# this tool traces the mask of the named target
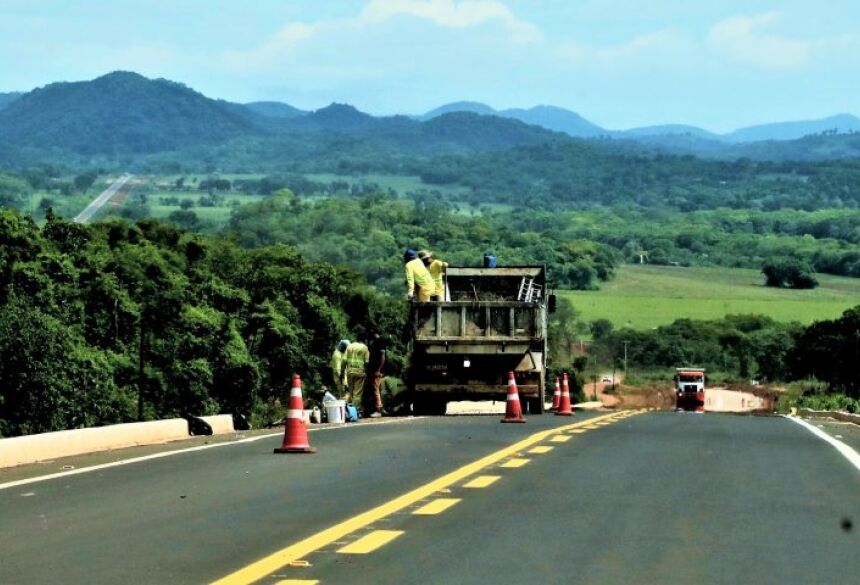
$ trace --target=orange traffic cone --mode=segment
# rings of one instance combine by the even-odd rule
[[[281,448],[274,449],[274,453],[314,453],[317,451],[309,445],[307,430],[303,418],[303,400],[302,395],[301,380],[298,375],[294,375],[292,379],[292,385],[285,424],[285,435]]]
[[[561,390],[560,386],[559,377],[556,376],[554,379],[554,389],[552,405],[550,410],[554,412],[558,410],[560,404],[561,394]]]
[[[508,372],[508,388],[507,393],[505,418],[500,421],[503,423],[525,423],[526,421],[523,415],[519,398],[518,391],[513,372]]]
[[[560,402],[558,409],[555,413],[555,415],[570,416],[574,416],[571,407],[571,403],[569,389],[569,382],[568,373],[563,374]]]

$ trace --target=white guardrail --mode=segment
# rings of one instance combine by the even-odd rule
[[[182,418],[165,420],[130,423],[29,435],[0,439],[0,468],[9,467],[83,454],[136,446],[157,444],[189,438],[189,422]],[[232,415],[217,415],[216,416],[200,417],[212,427],[213,435],[234,432]]]

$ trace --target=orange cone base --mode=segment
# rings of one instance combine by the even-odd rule
[[[501,423],[526,423],[526,418],[507,417],[500,420]]]
[[[554,414],[557,416],[574,416],[574,413],[571,411],[567,412],[557,411]]]
[[[277,454],[290,453],[307,453],[309,454],[316,453],[316,449],[309,446],[307,447],[288,447],[276,448],[272,451]]]

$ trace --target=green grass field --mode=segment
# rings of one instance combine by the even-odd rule
[[[638,329],[647,329],[670,323],[678,318],[717,319],[729,314],[763,314],[780,321],[797,321],[806,324],[819,320],[837,317],[846,309],[860,304],[860,279],[817,274],[820,286],[813,290],[790,290],[765,287],[760,272],[752,269],[624,265],[620,268],[615,279],[607,283],[598,291],[560,291],[562,295],[570,299],[587,320],[606,318],[611,320],[617,328],[626,326]]]

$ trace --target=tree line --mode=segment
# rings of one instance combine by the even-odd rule
[[[270,197],[235,209],[225,232],[243,246],[252,247],[280,242],[294,245],[310,259],[348,266],[363,274],[379,290],[398,295],[403,293],[402,253],[407,248],[429,248],[441,259],[455,265],[478,265],[484,253],[494,253],[504,265],[546,264],[549,276],[555,287],[574,289],[592,289],[613,277],[620,256],[607,245],[582,239],[569,239],[549,228],[522,229],[513,223],[513,214],[489,214],[476,216],[458,213],[451,204],[435,198],[401,199],[388,194],[378,193],[359,198],[308,200],[298,197],[288,190],[283,190]]]
[[[679,319],[672,323],[650,330],[613,329],[611,322],[602,319],[588,324],[593,340],[592,350],[599,363],[621,370],[626,349],[628,367],[646,370],[657,368],[669,369],[686,365],[704,367],[711,371],[720,372],[737,382],[748,383],[752,378],[762,383],[805,382],[806,396],[831,398],[833,403],[849,405],[850,409],[860,408],[860,373],[856,366],[860,357],[860,306],[848,310],[837,319],[819,321],[805,327],[797,323],[779,322],[761,315],[730,315],[718,320]]]
[[[203,237],[157,221],[145,220],[133,225],[118,220],[86,226],[59,219],[49,212],[43,227],[11,210],[0,211],[0,434],[4,436],[170,416],[236,412],[260,418],[288,390],[291,373],[300,373],[314,389],[326,382],[327,361],[336,342],[359,331],[377,331],[391,339],[391,361],[395,367],[403,361],[404,304],[374,292],[355,271],[307,260],[294,248],[276,243],[245,250],[226,237]]]

